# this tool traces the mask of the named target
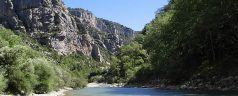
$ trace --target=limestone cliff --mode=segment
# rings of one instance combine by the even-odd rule
[[[101,48],[108,50],[111,54],[117,53],[119,48],[125,43],[132,39],[134,36],[134,31],[117,23],[102,19],[100,19],[95,16],[90,12],[82,9],[69,9],[65,8],[62,0],[0,0],[0,23],[1,25],[15,30],[19,30],[27,33],[32,37],[38,40],[41,44],[49,46],[57,51],[62,54],[69,54],[75,52],[90,56],[90,55],[99,61],[102,61],[102,56],[100,52]]]
[[[110,53],[117,53],[120,47],[124,44],[129,42],[134,36],[134,31],[131,29],[117,23],[100,18],[98,18],[95,16],[90,12],[86,10],[78,8],[72,9],[73,8],[69,8],[69,11],[73,16],[74,17],[79,28],[84,29],[80,31],[82,32],[81,33],[85,32],[89,32],[90,36],[93,38],[93,42],[102,47],[107,49]]]

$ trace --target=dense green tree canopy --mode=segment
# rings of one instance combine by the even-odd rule
[[[169,4],[162,10],[157,14],[155,19],[151,23],[147,25],[143,33],[147,34],[145,39],[144,46],[148,51],[151,56],[151,61],[156,71],[161,78],[168,79],[174,83],[178,83],[181,81],[187,80],[197,73],[203,73],[203,75],[212,75],[217,74],[229,76],[229,75],[233,75],[238,72],[235,70],[237,67],[237,43],[237,19],[238,13],[237,6],[238,2],[234,0],[171,0]]]

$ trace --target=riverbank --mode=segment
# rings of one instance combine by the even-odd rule
[[[43,94],[35,94],[35,93],[28,95],[31,96],[64,96],[65,95],[65,91],[66,92],[74,89],[66,87],[57,91],[53,91],[49,93]],[[6,95],[0,94],[0,96],[16,96],[14,95]]]
[[[127,84],[123,87],[130,88],[159,88],[164,89],[181,90],[207,90],[224,91],[238,91],[238,87],[236,82],[238,79],[238,77],[234,78],[230,77],[228,78],[221,79],[218,81],[203,81],[199,79],[189,81],[182,84],[174,85],[170,85],[163,83],[133,83]]]
[[[207,85],[206,83],[206,87],[199,85],[201,86],[192,86],[187,84],[175,85],[169,85],[161,84],[157,83],[159,84],[144,83],[140,83],[126,84],[121,83],[121,84],[116,83],[112,84],[100,83],[90,83],[85,87],[90,88],[97,88],[112,87],[117,87],[132,88],[157,88],[164,89],[179,90],[209,90],[224,91],[238,91],[237,89],[226,87],[223,88],[219,87],[215,87],[211,85]]]
[[[171,85],[171,84],[172,83],[165,79],[157,80],[144,81],[143,83],[138,81],[136,84],[135,82],[126,84],[124,87],[129,87],[134,88],[132,87],[145,88],[155,88],[172,89],[179,89],[196,90],[209,90],[226,91],[238,91],[238,75],[230,76],[226,76],[212,75],[211,77],[197,76],[195,76],[189,80],[185,81]]]
[[[216,91],[238,91],[238,88],[233,88],[227,87],[221,88],[223,87],[215,87],[211,85],[204,85],[207,87],[201,86],[193,86],[182,84],[184,85],[172,85],[156,84],[152,85],[154,84],[128,84],[130,85],[126,85],[122,87],[129,88],[155,88],[162,89],[177,90],[201,90]]]
[[[112,84],[100,83],[89,83],[89,85],[88,83],[86,87],[91,88],[105,87],[123,87],[125,85],[122,83],[120,84],[116,83]]]
[[[70,88],[66,87],[67,88],[61,89],[58,91],[53,91],[49,93],[45,94],[32,94],[29,96],[64,96],[65,95],[65,91],[66,92],[74,89]]]

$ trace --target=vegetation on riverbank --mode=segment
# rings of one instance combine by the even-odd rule
[[[10,30],[4,28],[0,28],[0,81],[1,79],[0,86],[0,92],[11,94],[17,94],[26,95],[34,92],[39,94],[44,93],[48,93],[48,92],[62,88],[66,86],[71,87],[82,87],[86,86],[87,82],[87,77],[89,72],[95,70],[96,67],[100,66],[100,64],[91,58],[87,57],[77,54],[73,54],[65,56],[66,55],[59,55],[54,51],[37,43],[32,39],[22,33],[14,32]]]
[[[145,27],[142,33],[138,35],[137,39],[129,45],[122,47],[121,52],[117,57],[117,64],[111,67],[113,71],[109,74],[113,74],[114,78],[118,78],[119,82],[150,82],[155,84],[174,85],[183,85],[183,87],[206,88],[220,88],[237,89],[237,77],[238,73],[237,68],[237,46],[238,42],[237,37],[237,23],[238,11],[237,2],[233,0],[229,1],[225,0],[170,0],[169,4],[157,12],[155,19]],[[149,55],[144,56],[144,53]]]
[[[45,93],[65,87],[84,87],[88,81],[93,82],[122,83],[135,84],[139,84],[137,83],[165,86],[170,85],[182,85],[181,88],[203,88],[214,89],[218,88],[238,89],[238,69],[237,61],[238,51],[238,33],[237,35],[238,27],[238,2],[231,0],[170,0],[169,4],[157,12],[156,17],[151,23],[147,24],[142,32],[138,34],[134,41],[122,47],[119,54],[114,55],[104,54],[107,60],[101,63],[96,61],[91,58],[75,53],[68,55],[60,55],[51,49],[39,44],[33,39],[29,37],[25,34],[20,32],[14,32],[4,28],[0,28],[0,93],[2,92],[12,94],[28,95],[33,92],[36,93]]]

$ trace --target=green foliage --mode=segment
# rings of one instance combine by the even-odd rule
[[[121,53],[119,55],[119,59],[122,61],[120,61],[122,69],[121,71],[121,75],[128,81],[130,79],[134,77],[135,72],[137,72],[143,64],[148,61],[147,58],[148,60],[147,56],[148,58],[146,51],[142,49],[142,45],[137,43],[138,42],[132,42],[132,43],[128,45],[123,47],[122,49],[121,47]]]
[[[75,76],[73,76],[71,86],[70,87],[76,88],[77,87],[81,88],[86,87],[86,86],[88,82],[88,80],[84,77],[83,77],[79,74]],[[79,76],[81,77],[76,77]]]
[[[55,76],[54,70],[51,63],[46,60],[42,58],[36,58],[38,59],[33,59],[29,60],[29,63],[34,65],[35,72],[34,73],[36,76],[36,80],[38,81],[37,84],[36,83],[34,87],[35,93],[46,93],[52,91],[55,86],[55,82],[56,83],[58,79]]]
[[[15,35],[12,31],[2,28],[0,30],[1,31],[0,36],[1,41],[0,56],[0,67],[1,67],[6,70],[5,74],[3,75],[6,80],[8,81],[6,85],[6,89],[2,87],[1,91],[5,90],[14,94],[18,94],[25,95],[29,94],[33,92],[35,87],[39,82],[38,77],[43,77],[48,74],[36,74],[36,72],[43,71],[36,68],[36,66],[35,62],[39,62],[37,60],[43,57],[44,57],[41,53],[34,50],[23,43],[23,41],[20,36]],[[48,60],[44,59],[45,62],[48,62]],[[48,78],[41,81],[43,81],[51,78]],[[49,71],[47,70],[47,72],[51,72]]]
[[[140,80],[138,79],[136,79],[135,74],[145,66],[150,66],[148,59],[148,55],[146,51],[142,48],[142,45],[135,41],[127,45],[122,47],[120,51],[120,52],[117,57],[119,59],[113,58],[112,58],[114,62],[111,66],[106,77],[108,77],[107,80],[111,83],[115,82],[116,83],[120,83],[125,82],[123,83],[130,82],[136,82]]]
[[[34,54],[30,48],[23,46],[17,46],[12,48],[6,47],[1,48],[0,51],[1,56],[0,57],[1,58],[0,63],[1,61],[0,66],[4,68],[5,69],[7,74],[6,77],[8,80],[8,90],[14,91],[14,93],[24,94],[28,94],[33,91],[32,90],[32,89],[35,83],[35,78],[33,65],[26,62],[27,59],[24,58],[28,57],[29,58],[33,56]]]
[[[54,88],[57,89],[65,87],[70,87],[70,85],[72,81],[71,82],[72,78],[72,75],[68,69],[64,69],[59,66],[53,66],[55,73],[54,71],[55,75],[56,76],[54,76],[56,80],[54,82],[56,87]]]
[[[134,40],[140,44],[143,44],[145,41],[145,35],[144,35],[140,33],[139,34],[138,33],[134,39]]]
[[[177,84],[188,80],[197,74],[201,74],[208,78],[212,77],[212,75],[218,74],[221,76],[237,75],[237,71],[235,70],[237,67],[237,45],[237,35],[235,30],[237,30],[237,6],[238,2],[232,0],[228,1],[220,0],[171,0],[164,10],[162,10],[157,14],[155,19],[149,24],[148,24],[144,30],[145,38],[143,46],[149,53],[151,62],[153,66],[153,71],[161,79],[167,79],[169,83]]]
[[[90,58],[76,54],[66,56],[60,55],[53,51],[48,48],[42,46],[32,39],[25,34],[18,33],[16,36],[15,33],[9,30],[4,28],[0,28],[0,81],[1,79],[0,86],[0,92],[5,92],[15,94],[23,95],[27,95],[33,92],[38,93],[46,93],[66,86],[71,87],[84,87],[87,83],[87,79],[88,73],[94,71],[93,67],[96,69],[97,62]]]
[[[0,93],[4,91],[4,90],[7,86],[7,81],[3,74],[5,74],[1,71],[4,69],[1,69],[0,74],[0,82],[1,80],[0,85]]]
[[[0,48],[6,46],[11,46],[12,47],[14,45],[22,44],[21,39],[20,37],[16,35],[12,32],[9,30],[4,28],[0,28],[0,32],[1,30],[0,35]]]
[[[85,87],[88,81],[88,78],[89,74],[97,71],[98,69],[99,71],[99,66],[101,66],[103,65],[98,62],[97,62],[91,58],[77,54],[72,54],[70,55],[61,57],[61,60],[58,62],[60,62],[60,66],[63,66],[61,67],[67,70],[70,70],[70,72],[72,80],[70,84],[70,87]],[[92,78],[90,77],[89,77],[90,80]]]
[[[113,56],[111,57],[112,63],[112,65],[111,63],[109,70],[108,68],[108,73],[107,71],[105,76],[104,76],[107,82],[110,83],[120,83],[122,80],[119,79],[121,78],[120,75],[121,77],[120,72],[121,68],[119,64],[119,59],[117,57]]]

